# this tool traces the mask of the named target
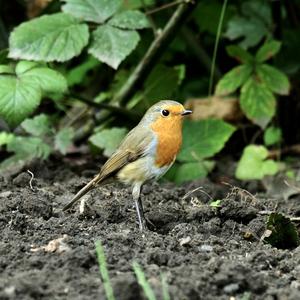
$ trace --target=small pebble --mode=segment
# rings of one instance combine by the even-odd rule
[[[207,244],[200,246],[199,249],[200,251],[205,252],[212,252],[213,251],[213,247],[210,245],[205,245]]]

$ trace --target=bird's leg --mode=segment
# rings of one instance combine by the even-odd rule
[[[135,204],[137,214],[139,225],[140,230],[142,231],[145,229],[144,222],[144,213],[142,203],[140,199],[140,197],[141,183],[135,183],[133,186],[132,194]]]

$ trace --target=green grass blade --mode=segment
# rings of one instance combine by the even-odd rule
[[[139,284],[143,289],[145,295],[148,300],[156,300],[156,298],[153,291],[148,282],[143,271],[140,266],[137,262],[133,262],[133,268]]]
[[[215,67],[217,52],[220,38],[223,22],[227,5],[228,0],[224,0],[222,8],[218,25],[216,39],[214,47],[212,62],[210,75],[209,86],[209,97],[211,97],[212,93],[213,84],[213,80],[215,71]]]
[[[109,276],[107,268],[106,261],[105,257],[104,250],[100,241],[97,241],[95,244],[98,261],[99,267],[100,272],[103,283],[106,296],[107,300],[115,300],[114,293],[113,295],[113,290],[111,285]]]
[[[162,286],[163,300],[169,300],[171,299],[169,293],[168,285],[166,280],[166,276],[162,273],[161,274],[161,282]]]

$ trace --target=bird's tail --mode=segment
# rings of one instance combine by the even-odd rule
[[[73,198],[62,210],[65,211],[72,207],[78,200],[88,192],[95,187],[96,183],[97,184],[103,179],[101,175],[99,173],[98,175],[82,188]]]

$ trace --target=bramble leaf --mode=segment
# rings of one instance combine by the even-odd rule
[[[264,143],[266,146],[270,146],[280,142],[282,138],[282,132],[280,128],[278,127],[270,126],[272,127],[268,127],[264,132]]]
[[[168,178],[178,184],[188,181],[192,180],[199,179],[206,177],[208,173],[212,170],[215,164],[214,162],[210,161],[202,160],[204,161],[197,161],[184,163],[174,165],[175,169],[170,171],[172,177],[168,176]]]
[[[258,81],[251,77],[243,86],[241,90],[240,105],[246,116],[254,122],[264,128],[274,115],[275,114],[276,102],[275,98],[273,94],[266,85]]]
[[[102,25],[97,28],[92,34],[92,42],[88,52],[103,62],[115,69],[117,69],[120,64],[136,47],[140,39],[139,35],[136,31],[128,30],[124,30],[113,27],[109,25]]]
[[[41,89],[31,80],[27,78],[18,78],[8,75],[0,76],[0,114],[11,126],[15,126],[25,119],[28,115],[32,113],[39,104],[41,100]]]
[[[126,135],[127,133],[127,129],[125,128],[120,128],[114,127],[110,129],[105,129],[97,133],[92,135],[89,139],[90,142],[97,147],[104,150],[103,154],[108,157],[116,150],[120,143]]]
[[[254,59],[254,57],[248,52],[244,49],[236,45],[231,45],[227,47],[226,46],[226,50],[228,54],[228,55],[236,59],[242,63],[252,63]]]
[[[264,146],[250,145],[243,149],[244,150],[241,158],[238,164],[235,175],[239,179],[244,180],[261,179],[267,175],[275,175],[279,169],[278,165],[275,161],[270,159],[266,159],[268,155],[268,150]]]
[[[241,15],[235,15],[228,23],[227,30],[225,34],[230,40],[240,39],[239,45],[244,48],[248,48],[256,45],[266,36],[270,33],[270,28],[272,23],[271,12],[270,6],[266,3],[259,1],[252,0],[250,1],[243,1],[241,11]]]
[[[14,135],[10,133],[4,132],[0,132],[0,146],[5,145],[11,142],[14,137]]]
[[[261,47],[260,47],[256,54],[256,58],[255,56],[256,61],[261,62],[263,62],[269,59],[278,53],[281,47],[281,42],[279,42],[274,40],[272,41],[267,42]]]
[[[31,119],[27,119],[22,122],[21,125],[27,133],[28,133],[34,136],[44,136],[47,134],[51,133],[52,129],[51,127],[52,127],[50,120],[48,116],[44,114],[40,114]]]
[[[66,13],[70,14],[79,19],[82,19],[86,21],[90,21],[98,23],[102,23],[112,16],[119,8],[122,3],[122,0],[62,0],[67,3],[62,6],[62,10]]]
[[[66,154],[68,149],[71,145],[75,134],[73,128],[69,127],[59,130],[58,132],[55,136],[54,145],[56,150],[60,151],[64,156]]]
[[[289,94],[290,86],[289,80],[287,76],[282,72],[276,68],[272,66],[266,64],[262,64],[257,66],[256,70],[259,77],[267,86],[269,89],[275,93],[282,95],[287,95]]]
[[[45,143],[44,142],[43,140],[37,137],[24,137],[16,136],[7,146],[7,151],[12,152],[21,156],[25,159],[30,159],[35,157],[45,159],[50,155],[51,151],[51,149],[49,145]]]
[[[221,78],[216,87],[216,95],[227,95],[233,92],[243,84],[250,76],[252,71],[252,67],[249,65],[241,65],[232,69]]]
[[[211,157],[221,150],[232,134],[235,130],[235,127],[221,120],[215,119],[206,119],[208,120],[196,121],[185,121],[183,128],[183,142],[182,149],[178,156],[178,160],[182,162],[191,162],[199,160],[206,158]]]
[[[0,65],[0,74],[14,74],[14,70],[12,66],[8,65]]]
[[[45,15],[23,23],[14,29],[10,36],[9,43],[9,57],[17,59],[23,59],[37,61],[47,61],[45,62],[57,61],[61,62],[66,61],[80,54],[83,48],[87,45],[89,37],[88,26],[85,24],[81,24],[79,20],[67,14],[61,13],[56,13],[58,14]]]
[[[22,74],[22,78],[25,78],[38,85],[39,85],[43,92],[48,94],[55,93],[64,93],[66,92],[68,88],[67,86],[67,82],[64,76],[60,73],[56,71],[49,68],[44,67],[40,67],[38,68],[34,68],[29,70]]]
[[[109,20],[108,24],[122,29],[140,29],[149,28],[150,24],[146,16],[142,12],[138,11],[131,10],[127,10],[115,15],[111,20]]]

